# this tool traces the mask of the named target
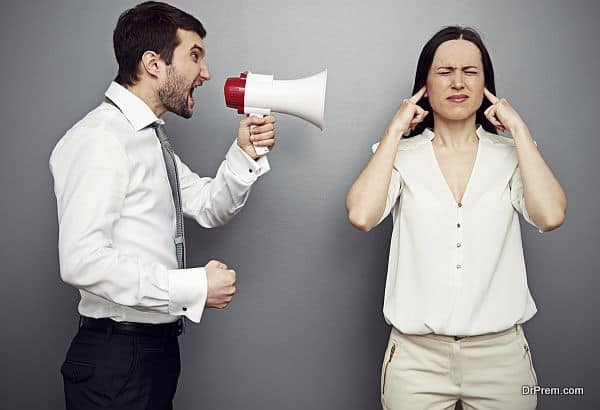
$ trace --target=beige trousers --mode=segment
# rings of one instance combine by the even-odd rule
[[[527,410],[536,408],[537,395],[522,395],[522,385],[529,386],[537,385],[537,378],[534,368],[530,349],[521,326],[517,325],[501,332],[468,337],[456,341],[454,337],[431,334],[425,335],[410,335],[401,333],[393,327],[382,365],[381,388],[381,401],[384,410],[453,410],[457,400],[461,399],[464,410]]]

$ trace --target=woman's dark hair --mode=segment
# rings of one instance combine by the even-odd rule
[[[166,3],[151,1],[147,1],[123,12],[120,16],[113,34],[113,45],[116,59],[119,67],[115,81],[122,85],[133,85],[139,78],[137,72],[138,64],[144,53],[149,50],[157,53],[164,59],[167,64],[171,64],[174,50],[180,42],[176,32],[180,29],[196,32],[202,38],[206,37],[206,32],[201,22],[189,14]]]
[[[485,86],[491,93],[495,94],[495,87],[494,72],[492,62],[488,52],[480,36],[473,28],[457,26],[448,26],[437,32],[424,46],[419,57],[417,66],[413,91],[413,95],[425,85],[426,85],[428,73],[431,67],[435,53],[439,46],[446,41],[461,39],[471,42],[477,46],[481,54],[483,69]],[[497,134],[495,126],[485,117],[483,113],[491,104],[485,97],[481,106],[476,113],[476,123],[481,124],[486,131]],[[423,132],[425,128],[433,128],[433,115],[428,115],[408,136],[414,136]],[[421,107],[431,113],[431,107],[428,99],[424,97],[418,103]]]

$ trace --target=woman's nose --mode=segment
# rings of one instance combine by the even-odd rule
[[[452,88],[456,89],[460,89],[464,88],[464,84],[463,75],[461,72],[457,72],[453,75],[452,80]]]

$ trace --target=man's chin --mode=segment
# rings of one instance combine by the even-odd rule
[[[194,105],[194,100],[190,101],[190,98],[180,99],[177,101],[169,100],[163,101],[163,105],[167,111],[172,113],[178,116],[188,119],[192,117]]]
[[[187,119],[191,118],[193,114],[193,110],[186,110],[185,112],[178,114],[180,116]]]
[[[175,110],[169,110],[169,111],[178,116],[188,119],[192,117],[193,113],[193,108],[190,108],[189,106],[187,107]]]
[[[192,98],[191,102],[188,100],[184,110],[182,111],[184,111],[181,116],[187,119],[191,118],[193,114],[193,110],[195,102]]]

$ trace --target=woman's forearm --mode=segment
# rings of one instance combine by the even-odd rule
[[[377,223],[384,213],[394,163],[400,141],[404,132],[410,129],[414,129],[429,113],[416,104],[426,94],[426,87],[424,86],[409,98],[403,100],[394,115],[376,151],[351,187],[346,198],[346,206],[351,224],[362,231],[368,231]]]
[[[538,150],[526,125],[523,123],[511,132],[516,145],[519,166],[524,189],[525,202],[528,213],[536,225],[543,231],[548,231],[558,228],[564,221],[567,208],[567,200],[565,192]]]
[[[346,206],[351,224],[362,231],[369,231],[377,222],[381,217],[385,208],[392,170],[394,163],[399,143],[402,136],[395,133],[386,132],[379,145],[376,151],[349,190],[346,199]]]

